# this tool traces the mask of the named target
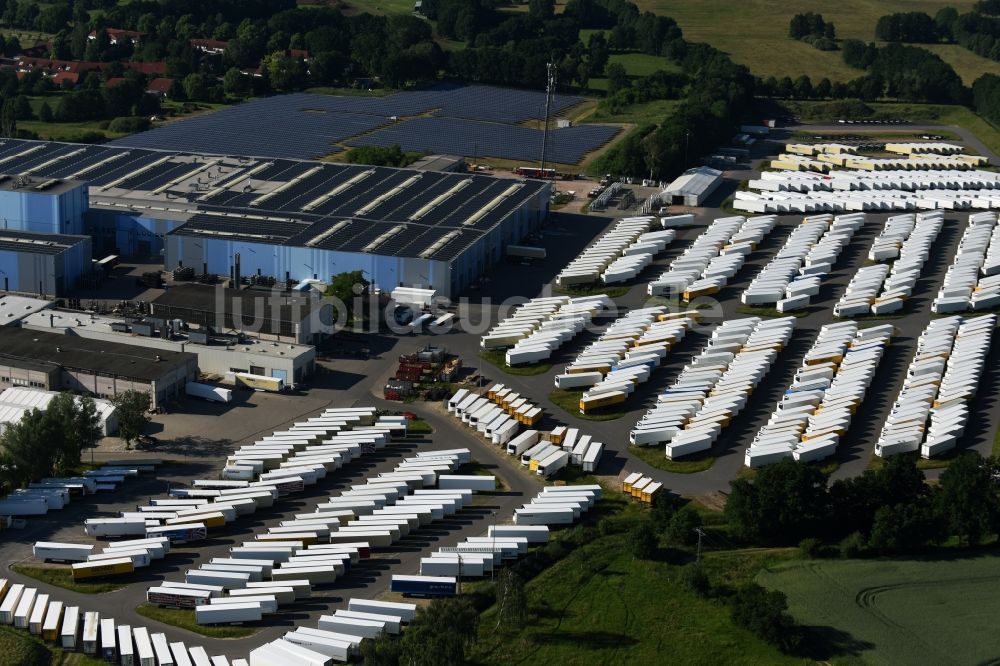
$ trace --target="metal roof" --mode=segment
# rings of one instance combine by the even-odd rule
[[[703,166],[690,169],[674,180],[664,189],[663,194],[672,196],[679,195],[699,195],[703,194],[715,186],[722,177],[722,171]]]
[[[91,372],[100,376],[111,376],[132,378],[141,381],[154,381],[173,371],[180,365],[197,360],[196,355],[187,353],[145,348],[117,343],[12,327],[1,327],[0,332],[0,363],[19,367],[23,364],[51,368],[56,366]]]
[[[61,183],[88,182],[91,209],[127,210],[145,216],[186,222],[174,234],[224,238],[243,241],[441,260],[451,259],[518,208],[550,188],[550,184],[536,180],[504,179],[475,174],[437,172],[300,160],[199,154],[119,147],[3,139],[0,143],[0,174],[28,175],[33,184],[57,179]]]

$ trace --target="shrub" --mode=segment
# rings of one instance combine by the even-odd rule
[[[840,546],[840,555],[844,558],[855,558],[863,556],[866,552],[867,546],[864,536],[859,532],[855,532],[850,535],[841,541]]]
[[[801,634],[794,620],[787,612],[787,599],[784,593],[774,590],[768,590],[755,583],[751,583],[738,590],[731,600],[732,606],[731,613],[734,622],[784,652],[791,652],[797,649],[801,642]]]

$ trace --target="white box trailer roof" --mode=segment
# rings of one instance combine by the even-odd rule
[[[60,630],[60,646],[66,649],[75,650],[78,640],[80,620],[80,614],[79,607],[75,606],[70,606],[65,609]]]

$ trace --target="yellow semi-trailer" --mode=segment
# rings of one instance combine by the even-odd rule
[[[72,565],[72,573],[74,581],[81,580],[118,575],[135,572],[135,564],[131,558],[125,557],[120,559],[106,560],[92,562],[76,563]]]
[[[624,403],[627,394],[623,391],[610,391],[590,397],[582,397],[579,402],[579,408],[580,412],[585,414],[594,410],[613,405]]]

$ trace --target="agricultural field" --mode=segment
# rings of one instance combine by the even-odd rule
[[[780,590],[788,596],[789,610],[798,621],[867,662],[875,664],[906,663],[965,664],[994,662],[1000,653],[1000,637],[995,630],[995,619],[1000,609],[1000,576],[997,557],[978,556],[943,560],[885,560],[813,561],[784,563],[761,572],[756,580],[766,587]]]
[[[697,2],[682,0],[635,0],[641,9],[673,17],[678,22],[688,40],[706,42],[730,54],[736,62],[747,65],[756,75],[777,77],[807,75],[816,81],[826,76],[832,80],[848,80],[858,76],[859,72],[843,63],[839,51],[824,52],[788,37],[788,24],[793,14],[809,11],[822,13],[825,19],[836,24],[838,39],[855,38],[869,41],[874,39],[874,25],[880,16],[893,12],[922,11],[933,14],[943,6],[953,6],[961,12],[969,11],[975,0],[850,0],[834,4],[813,0],[790,3],[777,0],[750,0],[743,2],[728,0],[704,0]],[[996,64],[958,47],[936,47],[940,56],[951,63],[967,83],[986,71],[996,71]]]

